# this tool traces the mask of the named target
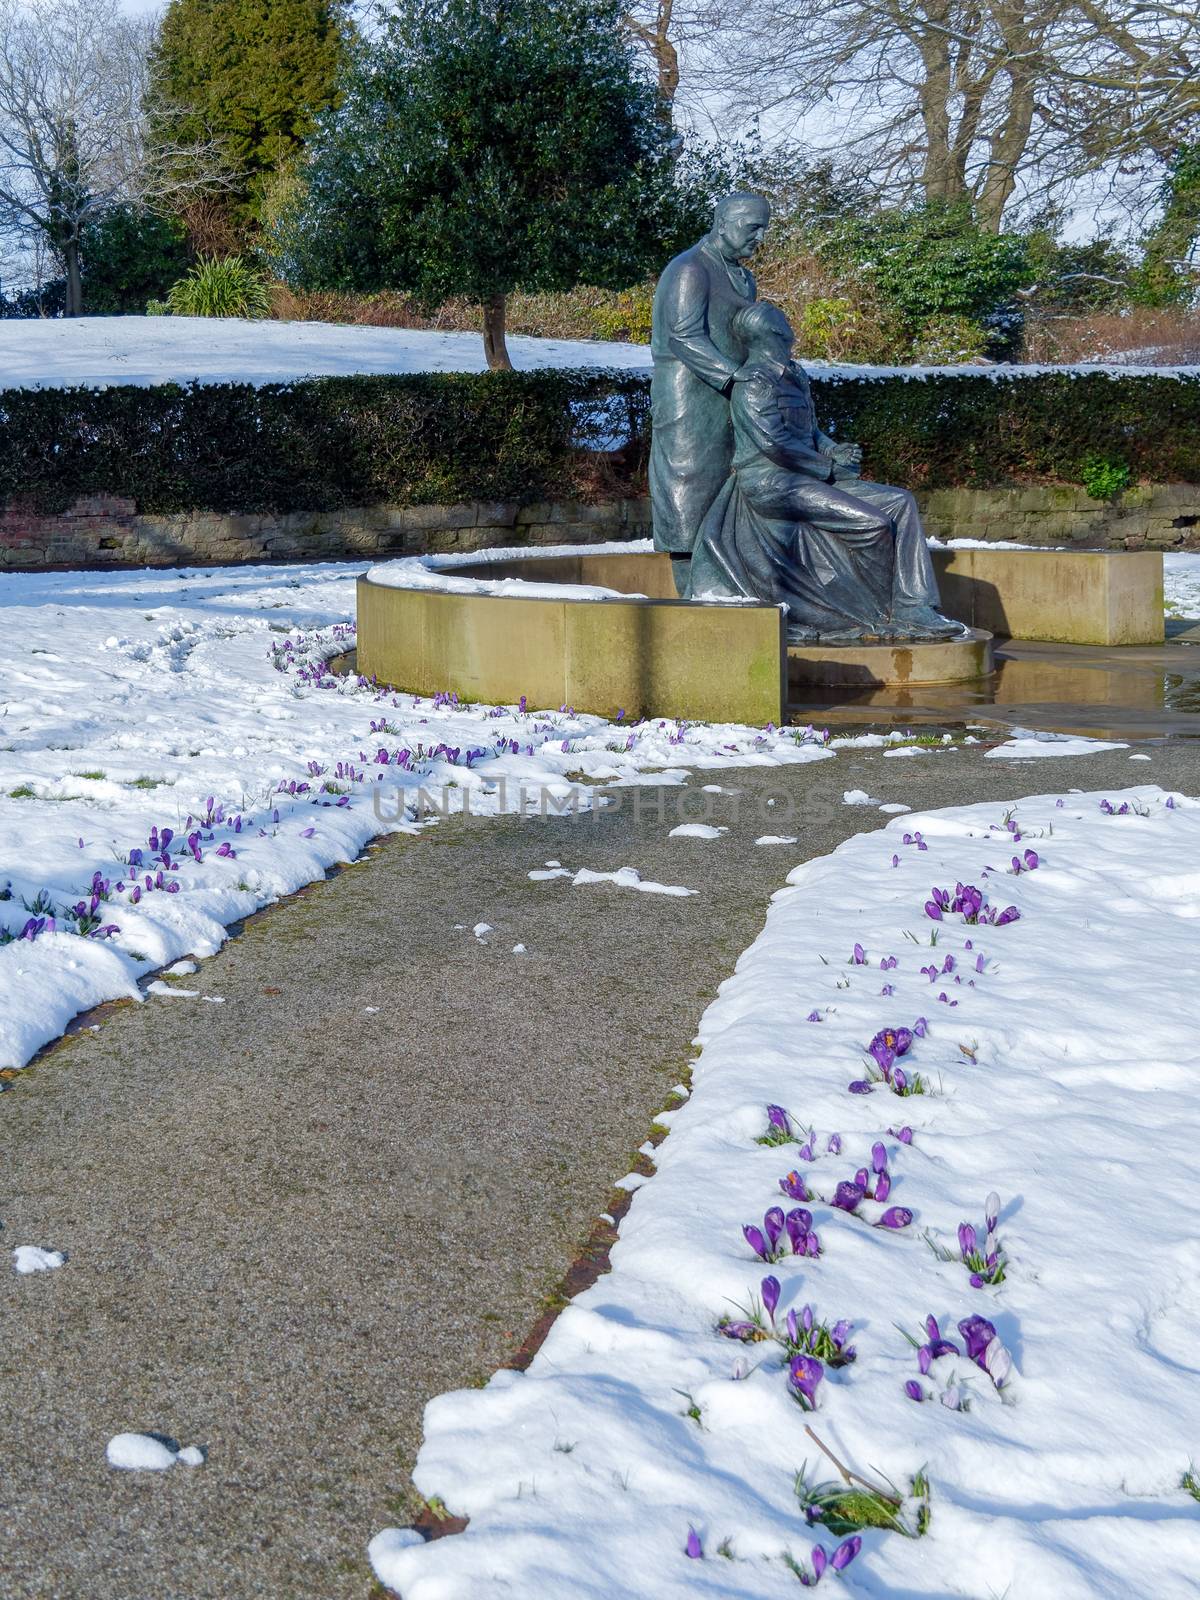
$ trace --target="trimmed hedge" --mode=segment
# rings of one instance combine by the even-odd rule
[[[321,378],[259,387],[243,384],[0,391],[0,503],[56,514],[84,496],[111,495],[130,499],[144,513],[324,510],[386,502],[416,504],[612,497],[644,493],[649,428],[649,381],[647,375],[545,370],[510,374],[429,374]],[[1046,481],[1078,482],[1085,457],[1110,459],[1143,481],[1200,482],[1200,376],[1116,376],[1065,372],[815,378],[817,412],[828,432],[863,442],[870,476],[915,487],[985,486]]]

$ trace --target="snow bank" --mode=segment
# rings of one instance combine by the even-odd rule
[[[841,1534],[805,1523],[794,1482],[838,1480],[817,1439],[852,1470],[907,1494],[923,1467],[932,1485],[925,1537],[866,1528],[846,1588],[858,1596],[1019,1596],[1021,1600],[1191,1600],[1200,1553],[1200,1516],[1181,1482],[1200,1437],[1200,1275],[1188,1181],[1200,1112],[1194,1016],[1200,910],[1200,804],[1145,786],[1114,795],[1076,794],[910,815],[795,870],[759,936],[702,1020],[692,1098],[677,1111],[612,1249],[612,1271],[566,1307],[527,1373],[501,1371],[485,1387],[432,1400],[414,1478],[421,1492],[471,1520],[465,1533],[418,1547],[391,1533],[369,1547],[377,1577],[409,1600],[448,1596],[782,1600],[799,1592],[791,1561],[812,1572],[815,1541],[831,1552]],[[816,1409],[803,1409],[780,1341],[806,1305],[857,1358],[811,1379]],[[1002,927],[926,915],[929,890],[964,882],[1020,916]],[[821,1253],[793,1254],[786,1230],[770,1267],[754,1254],[771,1205],[809,1212]],[[889,1048],[881,1030],[912,1029],[902,1061],[930,1092],[898,1095],[879,1076]],[[963,1223],[994,1260],[979,1288],[961,1259]],[[882,1165],[891,1193],[844,1210],[854,1177],[878,1190]],[[911,1534],[919,1526],[920,1501],[910,1495],[900,1513]],[[930,1348],[929,1316],[955,1348]],[[908,1226],[883,1226],[893,1205],[913,1215]]]
[[[175,382],[267,384],[317,376],[425,372],[478,372],[486,370],[481,336],[471,333],[363,327],[321,323],[127,316],[72,319],[12,319],[0,323],[0,388],[133,385],[144,386]],[[1043,373],[1101,373],[1114,377],[1195,375],[1200,369],[1091,364],[1068,367],[1011,366],[893,367],[810,362],[805,365],[814,376],[832,379],[893,378],[918,379],[935,374],[998,378],[1034,376]],[[510,353],[517,369],[590,367],[613,371],[650,371],[649,346],[614,342],[533,338],[517,335],[509,338]]]
[[[631,727],[564,709],[463,705],[452,696],[395,695],[329,672],[325,659],[352,646],[356,564],[0,576],[6,627],[0,641],[0,1066],[18,1067],[86,1008],[119,996],[141,999],[152,969],[215,952],[228,924],[322,876],[328,866],[354,858],[381,831],[415,831],[468,800],[473,817],[591,803],[577,775],[608,783],[682,783],[691,768],[820,760],[832,754],[813,730],[647,722]],[[193,1004],[221,998],[162,985],[150,989]]]

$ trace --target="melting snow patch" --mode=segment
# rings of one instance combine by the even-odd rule
[[[575,873],[572,881],[575,886],[610,882],[619,887],[632,889],[645,893],[673,896],[688,896],[698,894],[697,890],[679,886],[666,885],[650,880],[643,880],[636,868],[624,867],[611,872],[603,872],[582,868]]]
[[[869,795],[865,790],[855,789],[843,792],[843,803],[849,806],[881,806],[881,802]]]
[[[670,830],[668,837],[675,838],[679,837],[709,840],[718,838],[729,831],[727,827],[695,822],[689,822],[678,825]]]
[[[197,1466],[203,1464],[205,1457],[203,1450],[195,1446],[180,1449],[158,1436],[125,1431],[113,1437],[106,1446],[106,1457],[110,1466],[121,1470],[136,1471],[164,1471],[179,1463],[188,1466]]]
[[[754,843],[759,846],[790,845],[797,843],[797,836],[769,835],[759,836]]]
[[[13,1252],[13,1270],[19,1274],[27,1274],[57,1269],[63,1265],[67,1258],[64,1252],[49,1250],[34,1246],[17,1246]]]

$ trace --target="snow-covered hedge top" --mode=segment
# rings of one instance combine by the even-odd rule
[[[126,316],[73,319],[0,320],[0,389],[132,386],[147,387],[169,383],[281,383],[308,377],[445,372],[473,373],[485,370],[482,340],[477,334],[313,323]],[[828,380],[890,378],[919,379],[934,375],[1006,378],[1065,372],[1136,376],[1175,377],[1200,375],[1200,367],[1141,367],[1094,363],[1065,367],[1011,365],[930,367],[894,367],[810,362],[812,374]],[[560,340],[514,336],[508,341],[516,368],[596,369],[623,373],[648,371],[651,365],[649,346],[613,342]]]

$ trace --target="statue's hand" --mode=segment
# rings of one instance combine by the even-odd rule
[[[850,442],[842,442],[835,444],[830,453],[834,461],[840,466],[857,468],[861,466],[863,452],[861,444]]]

